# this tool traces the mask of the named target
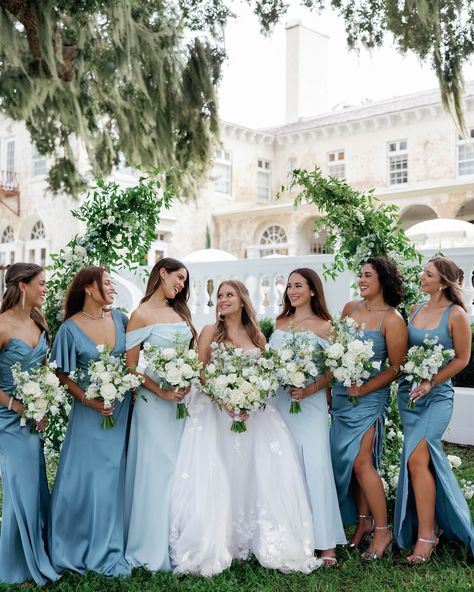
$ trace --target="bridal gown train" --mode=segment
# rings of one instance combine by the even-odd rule
[[[247,421],[247,432],[235,433],[230,430],[232,419],[204,394],[196,390],[191,393],[189,407],[190,418],[186,422],[177,461],[171,499],[170,555],[172,567],[176,573],[189,573],[209,576],[217,574],[229,567],[233,559],[246,559],[253,553],[262,566],[287,572],[295,571],[309,573],[321,565],[321,561],[314,557],[313,525],[309,502],[299,457],[287,427],[278,411],[271,402],[264,409],[252,413]]]

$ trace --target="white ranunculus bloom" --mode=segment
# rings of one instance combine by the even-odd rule
[[[355,355],[358,355],[367,351],[366,344],[362,341],[357,339],[353,340],[355,341],[349,342],[347,347],[348,351]]]
[[[167,370],[167,371],[165,375],[165,380],[169,383],[173,385],[177,385],[182,379],[182,375],[180,370],[176,367],[172,367]]]
[[[45,384],[49,386],[58,386],[60,383],[58,378],[54,373],[50,372],[49,372],[45,374],[44,379]]]
[[[98,376],[99,379],[103,384],[112,382],[112,377],[111,373],[107,371],[102,371]]]
[[[43,412],[47,410],[48,404],[47,400],[43,398],[40,398],[35,401],[35,407],[36,411],[41,412]]]
[[[32,382],[30,382],[25,385],[24,384],[23,390],[25,394],[31,396],[35,397],[39,397],[41,394],[41,389],[38,383]]]
[[[172,360],[175,356],[176,358],[176,350],[173,348],[163,348],[162,353],[163,356],[165,360]]]
[[[114,399],[117,395],[117,390],[115,386],[111,383],[107,383],[100,386],[100,394],[104,399],[105,401]]]
[[[326,353],[330,358],[335,359],[340,359],[344,352],[344,348],[342,344],[338,343],[335,343],[331,345],[326,349]]]
[[[455,455],[447,455],[447,459],[450,464],[451,468],[458,468],[462,463],[461,458]]]

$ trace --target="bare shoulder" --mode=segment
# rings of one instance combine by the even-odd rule
[[[0,347],[1,349],[5,345],[8,340],[10,331],[10,324],[8,320],[8,317],[4,314],[6,313],[2,313],[1,315],[0,313]]]
[[[259,332],[259,343],[260,347],[264,348],[267,342],[267,341],[264,335],[260,330]]]
[[[406,323],[403,317],[396,309],[392,308],[392,309],[388,311],[383,320],[383,325],[385,328],[396,329],[406,329]]]
[[[459,305],[455,304],[451,309],[449,315],[449,322],[459,325],[463,325],[465,324],[469,325],[469,319],[468,315],[464,309],[464,308]]]
[[[132,312],[127,326],[127,331],[135,330],[146,326],[146,313],[140,306]]]
[[[361,301],[359,300],[354,300],[350,301],[345,304],[341,313],[341,316],[344,317],[348,316],[353,310],[355,308],[359,305]]]
[[[414,304],[410,309],[409,314],[411,316],[415,313],[417,309],[420,305],[422,303],[416,303],[418,304]]]
[[[204,326],[199,335],[199,341],[212,341],[215,331],[215,325],[213,324],[209,324]]]
[[[288,317],[284,317],[275,320],[275,329],[283,330],[287,330],[289,326],[289,322],[290,322]]]

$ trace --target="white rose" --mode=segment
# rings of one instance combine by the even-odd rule
[[[196,351],[193,349],[189,349],[187,353],[187,358],[192,360],[195,359],[196,359],[197,355]]]
[[[461,458],[455,455],[447,455],[447,459],[450,464],[451,468],[457,469],[462,463]]]
[[[194,373],[193,369],[192,368],[189,364],[184,363],[181,367],[181,371],[182,375],[185,379],[190,379],[193,377]]]
[[[288,361],[293,358],[293,354],[291,350],[289,349],[283,349],[280,353],[280,357],[282,361]]]
[[[415,368],[415,365],[413,361],[409,361],[403,366],[403,370],[407,373],[411,373]]]
[[[47,409],[48,405],[47,400],[43,398],[40,398],[35,401],[35,410],[39,412],[45,412]]]
[[[334,343],[327,348],[326,351],[327,356],[333,359],[338,359],[342,356],[344,352],[344,348],[342,344],[338,343]]]
[[[340,367],[333,370],[334,377],[337,382],[343,382],[346,378],[346,369],[342,367]]]
[[[175,367],[170,367],[166,372],[165,377],[164,377],[167,382],[173,385],[177,385],[182,379],[182,375],[181,374],[180,369],[179,369]]]
[[[24,385],[22,389],[25,394],[29,396],[33,396],[35,398],[39,397],[42,393],[41,389],[38,383],[30,382],[25,385]]]
[[[348,351],[355,355],[359,355],[364,352],[366,351],[366,344],[360,340],[355,340],[349,343],[347,347]]]
[[[55,374],[49,372],[45,374],[44,379],[44,383],[49,386],[53,386],[54,387],[59,385],[59,380]]]
[[[227,387],[228,383],[228,381],[227,376],[223,375],[219,375],[215,380],[215,384],[217,388],[223,388]]]
[[[471,500],[474,495],[474,489],[472,488],[464,491],[464,496],[466,500]]]
[[[215,374],[216,370],[216,366],[212,363],[210,363],[209,365],[208,363],[206,370],[209,375],[211,375]]]
[[[305,377],[304,373],[297,371],[289,374],[289,378],[291,385],[292,385],[298,388],[301,388],[305,386]]]
[[[164,348],[162,351],[162,356],[163,356],[165,360],[170,360],[176,357],[176,350],[173,348]]]
[[[112,382],[112,374],[106,371],[102,371],[98,376],[99,380],[104,384]]]
[[[103,397],[104,401],[109,401],[114,400],[117,394],[117,390],[115,386],[111,383],[107,383],[103,385],[102,385],[100,389],[100,395]]]

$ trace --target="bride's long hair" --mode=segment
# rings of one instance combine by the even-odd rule
[[[260,349],[264,349],[265,343],[256,318],[256,313],[251,302],[249,293],[244,283],[238,280],[225,280],[220,283],[217,292],[218,296],[222,286],[227,285],[232,288],[240,299],[242,304],[241,315],[241,320],[250,339],[254,345]],[[225,343],[228,339],[227,329],[225,321],[225,317],[220,317],[217,312],[217,317],[214,335],[214,340],[218,343]]]

